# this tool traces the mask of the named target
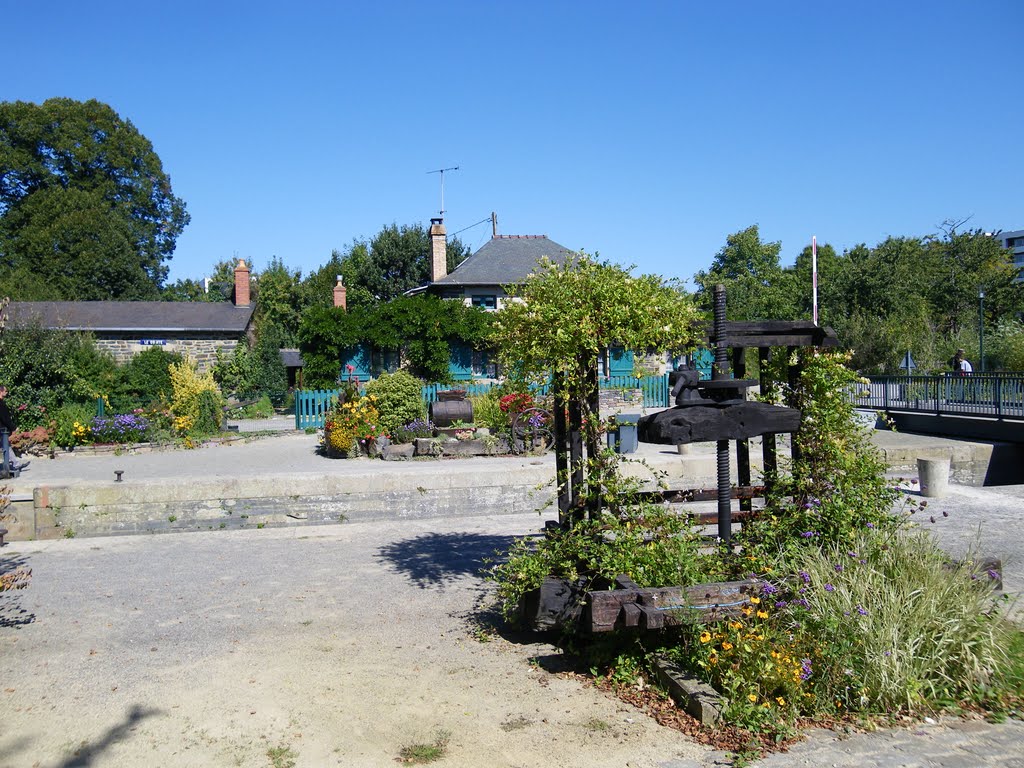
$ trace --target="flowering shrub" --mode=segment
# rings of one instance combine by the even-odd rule
[[[434,429],[434,425],[432,421],[421,418],[417,418],[395,430],[391,435],[392,442],[398,444],[411,442],[416,438],[428,438],[433,437]]]
[[[534,399],[531,393],[519,392],[502,396],[499,401],[499,406],[502,413],[518,413],[534,407]]]
[[[149,428],[149,423],[141,414],[141,409],[134,413],[117,415],[111,418],[95,417],[90,426],[92,441],[100,443],[121,443],[140,442],[145,439],[146,432]]]
[[[325,416],[323,443],[330,453],[349,454],[355,451],[358,443],[366,444],[384,434],[380,427],[380,415],[376,403],[376,396],[369,395],[337,406]]]
[[[19,431],[10,436],[10,445],[20,454],[33,452],[37,446],[48,446],[53,438],[53,429],[42,426],[38,426],[30,430]]]
[[[475,435],[475,431],[472,429],[466,429],[464,430],[459,430],[455,432],[455,436],[456,440],[461,441],[469,441],[473,439]]]
[[[173,392],[170,408],[176,418],[175,429],[181,435],[201,428],[202,432],[215,431],[219,426],[217,415],[223,404],[223,398],[211,372],[199,374],[194,362],[188,359],[182,362],[170,364],[169,369]]]
[[[770,618],[775,609],[772,605],[770,591],[775,589],[766,584],[767,593],[750,597],[739,618],[713,624],[700,631],[697,637],[670,654],[697,668],[698,674],[722,693],[725,700],[723,713],[727,720],[752,728],[763,728],[766,724],[790,717],[806,699],[814,696],[806,690],[805,684],[811,673],[811,660],[805,656],[794,634],[781,630]]]

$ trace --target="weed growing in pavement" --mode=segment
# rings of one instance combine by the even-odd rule
[[[408,745],[402,748],[399,753],[399,761],[408,764],[426,764],[434,762],[444,757],[447,753],[448,746],[451,736],[450,732],[440,729],[435,735],[434,739],[429,743]]]
[[[272,747],[267,750],[267,756],[270,760],[272,768],[293,768],[296,764],[295,760],[299,756],[287,745],[282,745],[277,747]]]

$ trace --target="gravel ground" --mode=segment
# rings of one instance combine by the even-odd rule
[[[423,523],[362,523],[319,527],[16,543],[3,549],[6,563],[24,562],[35,571],[29,589],[0,597],[0,766],[271,766],[270,749],[291,757],[297,766],[393,766],[404,746],[432,742],[440,732],[450,733],[446,766],[700,766],[707,750],[594,689],[542,671],[543,659],[557,652],[549,645],[494,637],[483,643],[472,617],[489,590],[477,575],[484,557],[541,524],[537,514]]]
[[[483,558],[516,536],[538,531],[543,519],[534,514],[439,520],[15,543],[2,549],[3,568],[25,563],[35,571],[28,590],[0,595],[0,766],[275,766],[271,756],[302,766],[392,766],[403,747],[431,742],[442,732],[450,734],[444,766],[646,766],[696,768],[721,764],[722,756],[656,724],[632,708],[583,684],[544,672],[545,661],[558,651],[531,639],[482,635],[474,618],[490,591],[477,575]],[[1024,766],[1024,725],[945,722],[846,737],[819,731],[789,754],[767,757],[756,766]],[[934,499],[915,517],[957,555],[971,550],[1003,559],[1005,587],[1011,594],[1024,591],[1024,535],[1020,520],[1024,486],[985,488],[952,486],[946,499]]]

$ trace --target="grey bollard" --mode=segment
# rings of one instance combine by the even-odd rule
[[[950,458],[917,458],[921,495],[930,498],[939,498],[947,496],[950,466]]]

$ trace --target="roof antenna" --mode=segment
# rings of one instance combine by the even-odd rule
[[[459,170],[459,166],[443,168],[426,172],[429,174],[434,173],[440,174],[440,188],[441,202],[440,215],[443,220],[445,212],[444,203],[444,173],[447,171],[452,171]]]

